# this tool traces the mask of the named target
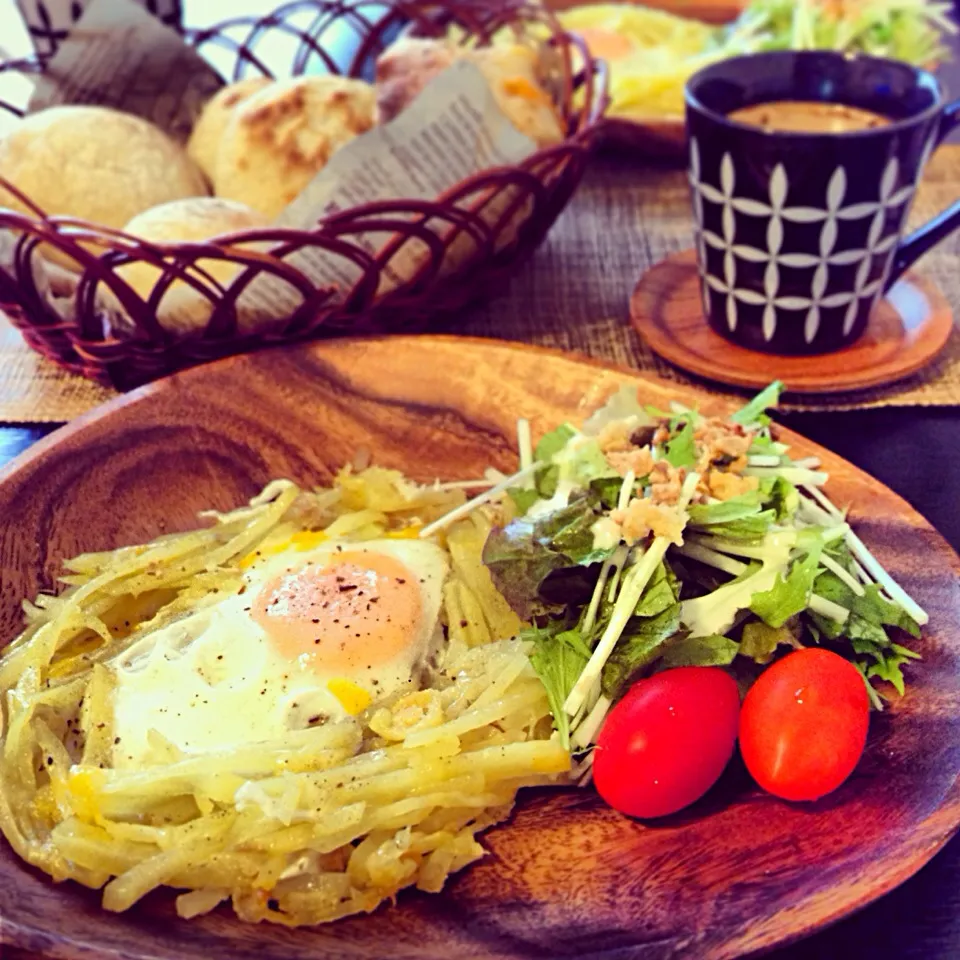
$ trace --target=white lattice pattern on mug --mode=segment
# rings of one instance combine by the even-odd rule
[[[730,152],[724,153],[720,165],[719,187],[706,182],[702,175],[700,151],[696,137],[690,140],[690,179],[696,228],[696,240],[702,272],[708,246],[722,253],[722,277],[704,273],[704,307],[709,312],[707,287],[723,295],[728,326],[735,331],[738,321],[738,302],[763,307],[762,328],[766,341],[772,340],[777,328],[777,309],[806,310],[804,338],[810,344],[819,331],[821,310],[846,306],[843,331],[846,336],[854,323],[861,299],[876,297],[885,284],[886,274],[868,282],[875,257],[888,254],[897,242],[906,208],[916,188],[915,182],[898,188],[899,160],[893,156],[883,171],[877,201],[845,203],[848,185],[846,169],[840,165],[831,173],[822,207],[787,205],[789,182],[783,163],[777,165],[770,176],[767,202],[736,196],[736,171]],[[820,224],[817,253],[784,253],[785,226],[791,224]],[[736,214],[767,218],[765,249],[736,242],[736,218]],[[813,268],[809,296],[785,295],[780,294],[780,268]],[[840,222],[868,220],[866,247],[836,251]],[[737,287],[737,259],[764,265],[763,292]],[[859,262],[852,290],[827,293],[831,266],[849,266]],[[704,200],[721,207],[720,234],[704,227]],[[903,207],[894,229],[884,236],[884,228],[889,214]]]

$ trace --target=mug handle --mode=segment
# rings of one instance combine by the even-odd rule
[[[956,201],[942,213],[914,231],[900,243],[895,253],[886,286],[887,290],[917,259],[960,227],[960,201]],[[960,98],[948,104],[944,109],[936,139],[937,148],[949,134],[960,125]]]

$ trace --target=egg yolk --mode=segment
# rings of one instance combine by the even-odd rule
[[[580,28],[575,31],[585,42],[592,56],[610,62],[626,58],[634,52],[634,46],[628,38],[621,34],[613,31],[601,28]]]
[[[314,664],[325,673],[335,672],[362,676],[366,669],[392,660],[404,652],[418,634],[417,629],[422,617],[421,595],[416,579],[405,565],[392,556],[372,552],[344,551],[328,566],[313,564],[277,576],[261,589],[251,613],[283,657],[306,664]]]

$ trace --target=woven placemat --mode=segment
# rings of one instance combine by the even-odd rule
[[[63,422],[74,418],[114,396],[115,392],[79,376],[71,375],[27,347],[19,332],[0,313],[0,422],[15,423]]]
[[[640,275],[663,256],[692,246],[690,213],[685,174],[675,170],[650,170],[624,159],[599,158],[572,202],[535,258],[496,298],[466,314],[453,332],[521,341],[570,350],[653,373],[680,383],[701,382],[658,358],[628,324],[628,299]],[[114,395],[112,391],[65,372],[32,352],[13,328],[0,319],[0,422],[56,422],[70,420]],[[790,398],[785,405],[803,409],[846,409],[859,407],[960,405],[960,328],[939,358],[922,372],[888,387],[849,394],[818,395],[808,401]],[[944,147],[934,158],[916,202],[912,221],[920,224],[960,198],[960,148]],[[920,269],[934,279],[960,313],[960,273],[956,268],[960,246],[960,233],[925,256]]]
[[[629,297],[643,271],[669,254],[693,247],[693,239],[686,174],[677,170],[641,171],[625,162],[608,159],[596,163],[575,198],[533,261],[500,296],[470,314],[461,331],[478,336],[502,337],[575,351],[653,373],[680,383],[706,385],[715,392],[742,395],[741,391],[716,385],[687,374],[658,357],[628,323]],[[810,410],[892,406],[960,406],[960,327],[956,326],[946,349],[923,371],[887,387],[854,392],[787,398],[784,406]],[[913,226],[923,223],[960,198],[960,148],[945,147],[934,156],[910,217]],[[960,314],[960,273],[957,269],[960,232],[927,254],[916,269],[935,280],[955,310]]]

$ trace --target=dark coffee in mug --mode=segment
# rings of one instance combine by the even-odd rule
[[[918,184],[931,152],[960,121],[960,101],[945,105],[938,82],[930,73],[896,61],[824,51],[777,51],[727,59],[703,69],[689,80],[686,89],[689,176],[703,308],[712,329],[744,347],[781,354],[823,354],[849,345],[864,333],[873,310],[897,277],[924,252],[960,225],[960,203],[906,239],[901,239]],[[846,129],[835,130],[838,103],[844,105]]]
[[[785,131],[809,133],[845,133],[876,128],[887,125],[890,121],[887,117],[874,112],[845,104],[800,100],[781,100],[743,107],[728,114],[728,119],[744,124],[757,126],[768,131]]]

